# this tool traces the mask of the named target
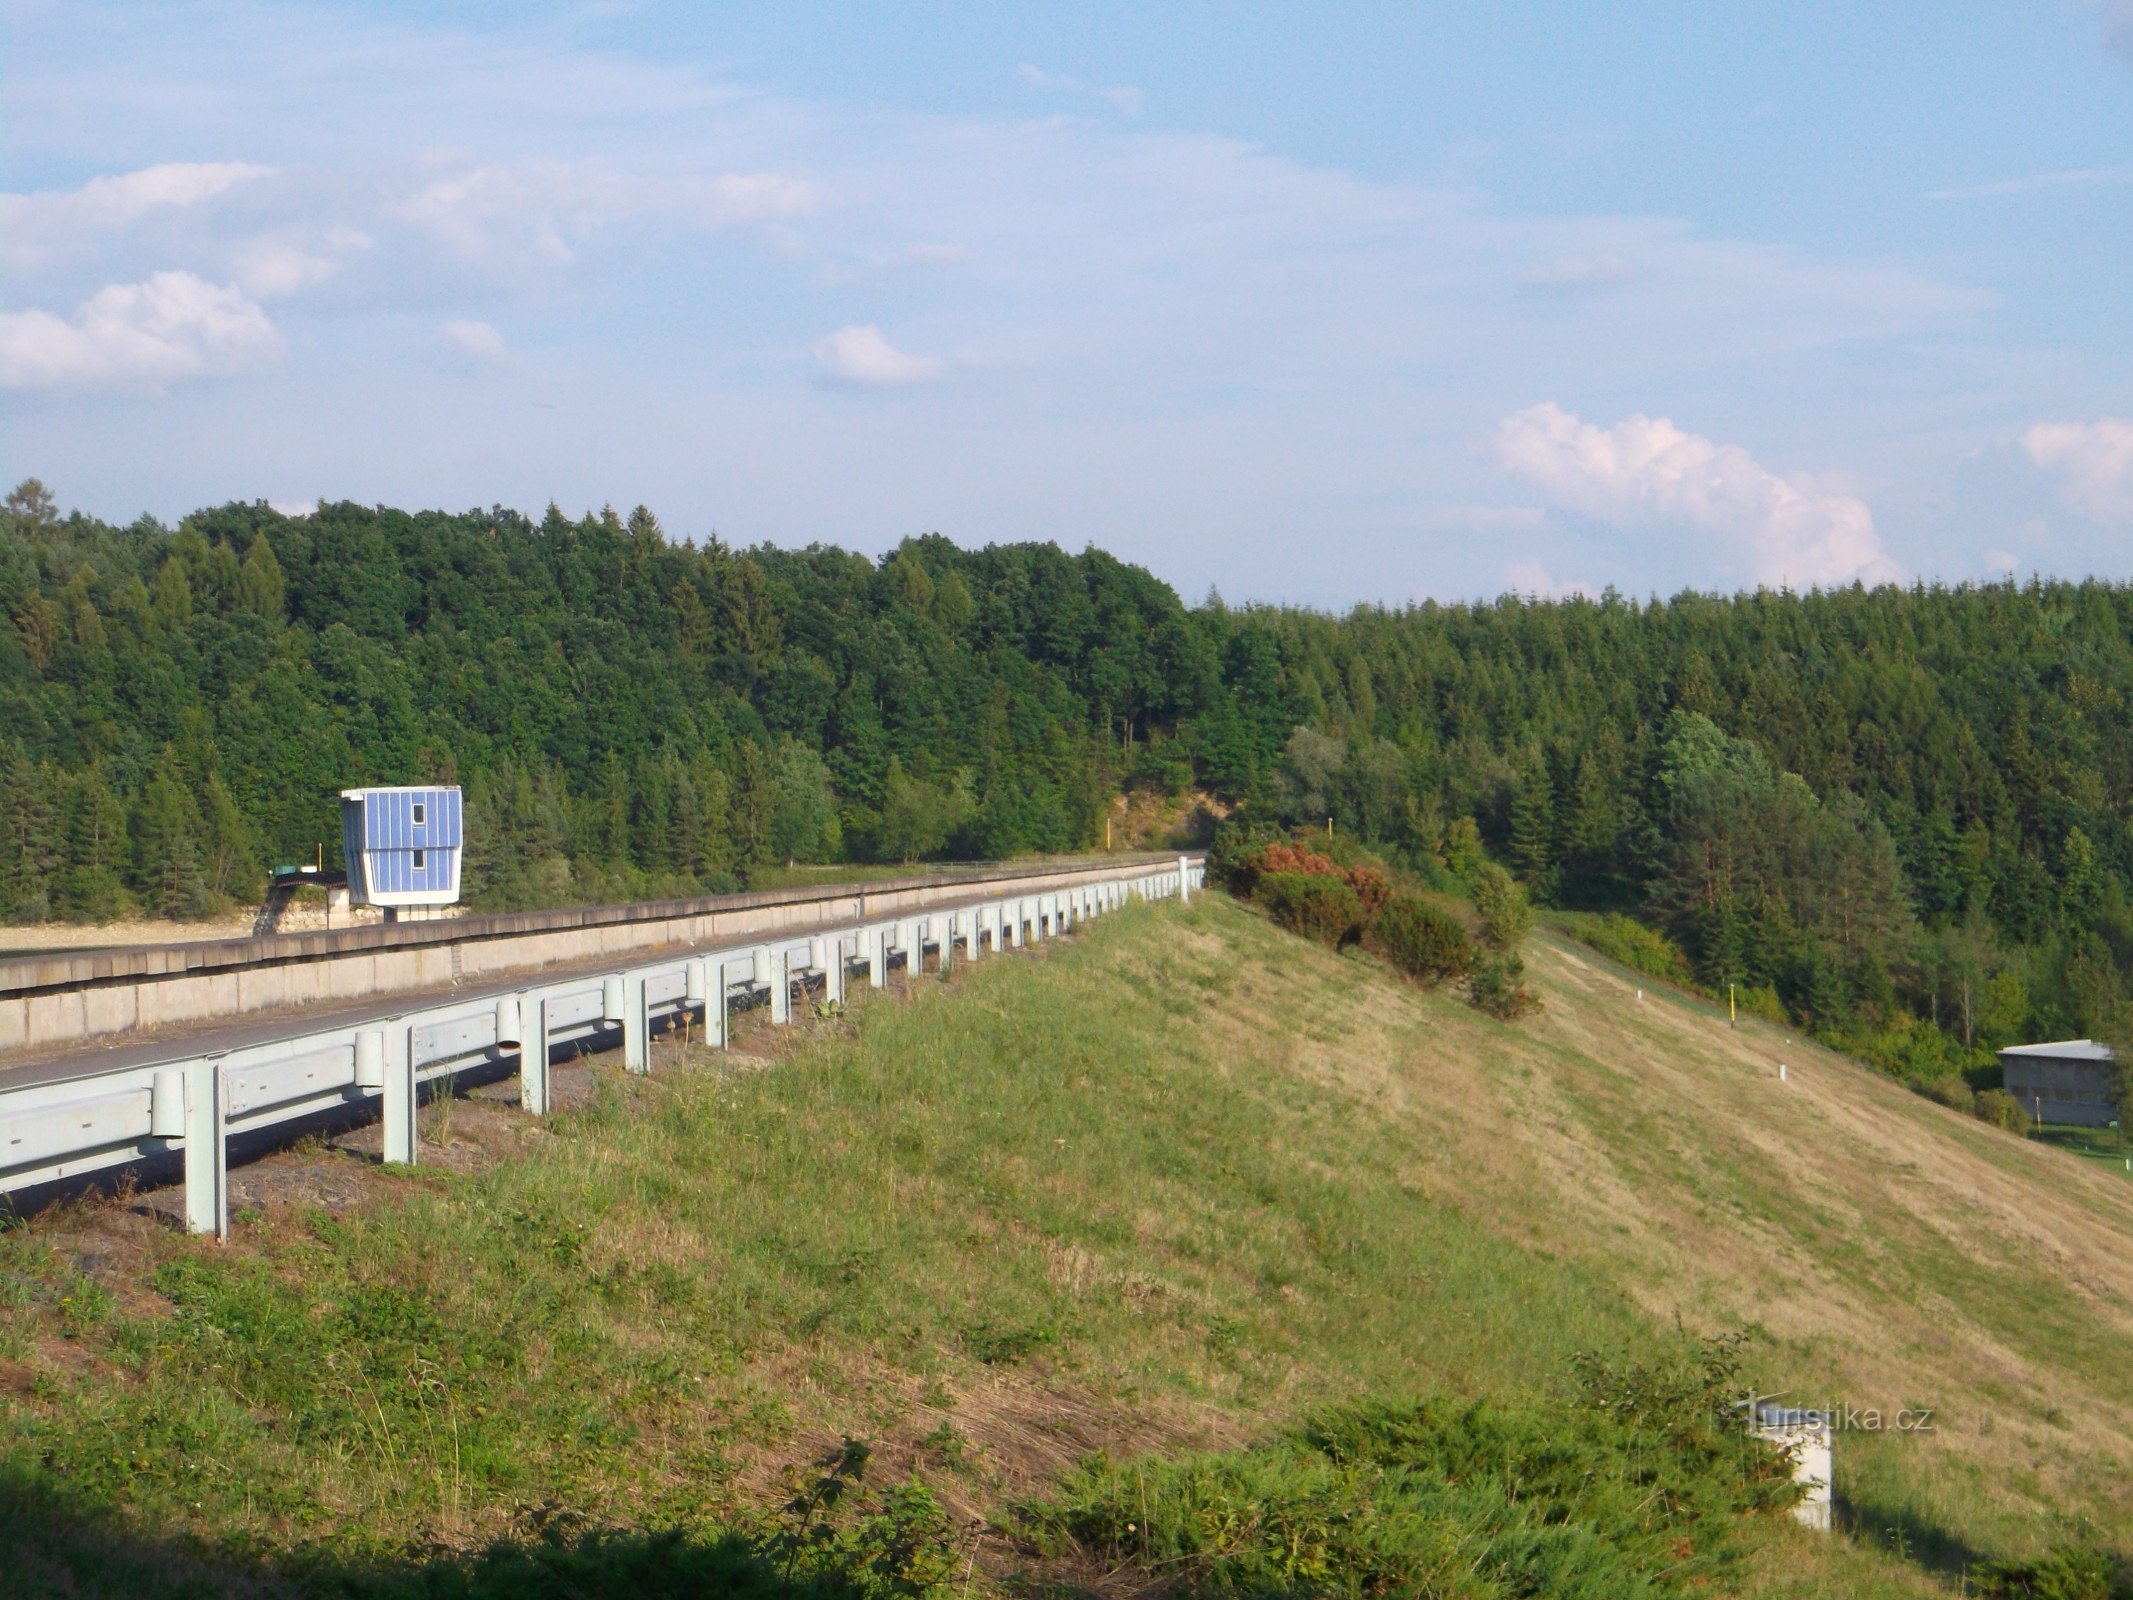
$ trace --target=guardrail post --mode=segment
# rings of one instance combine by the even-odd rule
[[[907,979],[916,975],[921,970],[923,950],[921,924],[915,919],[908,919],[899,923],[897,929],[898,948],[902,952]]]
[[[226,1238],[228,1225],[226,1174],[227,1157],[223,1082],[220,1059],[211,1057],[189,1061],[184,1066],[186,1120],[184,1166],[185,1221],[188,1233]]]
[[[708,965],[704,958],[696,957],[686,962],[684,969],[684,1011],[695,1009],[703,1014],[707,1031],[709,1026],[709,986]]]
[[[825,1001],[834,1006],[842,1006],[845,996],[845,957],[844,936],[833,933],[825,938]]]
[[[972,908],[960,914],[963,924],[964,944],[967,958],[974,966],[979,958],[981,939],[980,918],[977,908]]]
[[[410,1027],[389,1031],[383,1090],[383,1141],[382,1158],[386,1163],[414,1165],[417,1158],[417,1122],[418,1090],[414,1046],[415,1029]]]
[[[1008,930],[1011,947],[1018,949],[1023,946],[1025,935],[1026,899],[1018,898],[1008,903]]]
[[[530,1019],[525,1029],[520,1052],[520,1092],[522,1109],[535,1116],[547,1116],[551,1109],[551,1040],[548,1000],[521,996],[522,1015]]]
[[[625,975],[624,1066],[627,1072],[643,1075],[650,1071],[650,1023],[646,981],[642,975]]]
[[[939,974],[944,977],[951,972],[954,961],[954,947],[956,935],[956,917],[952,914],[937,914],[929,919],[929,930],[933,935],[937,950]]]
[[[762,953],[763,969],[770,989],[769,998],[771,1022],[783,1026],[791,1021],[791,1004],[790,983],[786,951],[766,947]]]
[[[711,959],[706,964],[707,993],[704,1014],[704,1041],[707,1047],[724,1049],[727,1043],[729,1015],[728,974],[726,962],[722,959]]]
[[[885,925],[868,930],[866,951],[870,987],[877,989],[885,987],[887,979],[887,949],[889,930]]]

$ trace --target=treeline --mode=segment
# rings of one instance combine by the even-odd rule
[[[351,783],[455,779],[469,792],[471,895],[496,906],[718,888],[774,861],[998,856],[1100,843],[1106,805],[1124,787],[1207,791],[1247,815],[1339,827],[1424,870],[1486,847],[1545,904],[1626,912],[1669,933],[1703,979],[1927,1074],[2019,1036],[2110,1032],[2123,1010],[2133,952],[2132,590],[2101,582],[1525,602],[1320,612],[1182,601],[1151,575],[1098,552],[911,539],[878,562],[821,545],[795,551],[670,540],[651,514],[408,513],[342,504],[296,519],[250,504],[121,528],[59,510],[33,482],[0,513],[0,913],[101,919],[130,907],[182,915],[253,895],[272,864],[336,855],[335,792]]]

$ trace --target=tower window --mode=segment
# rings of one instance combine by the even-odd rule
[[[416,871],[422,871],[426,869],[426,850],[417,849],[413,851],[413,866]]]
[[[416,826],[424,826],[426,819],[426,804],[422,802],[414,802],[412,808],[412,823]]]

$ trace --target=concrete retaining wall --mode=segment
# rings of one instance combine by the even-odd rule
[[[428,989],[672,945],[728,943],[757,932],[805,930],[940,905],[1010,884],[1034,894],[1177,863],[1174,855],[951,872],[792,891],[772,891],[642,905],[473,917],[280,936],[88,952],[0,962],[0,1051],[59,1046],[97,1037],[317,1003]]]

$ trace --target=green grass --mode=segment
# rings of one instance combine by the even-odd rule
[[[1117,1460],[1268,1440],[1333,1407],[1409,1398],[1559,1407],[1581,1351],[1658,1361],[1692,1353],[1696,1340],[1643,1308],[1625,1264],[1518,1170],[1461,1169],[1489,1140],[1450,1137],[1476,1108],[1436,1101],[1417,1065],[1446,1050],[1494,1059],[1511,1078],[1569,1064],[1445,995],[1421,996],[1365,961],[1316,950],[1213,895],[1189,910],[1138,907],[1020,959],[989,959],[903,999],[859,996],[851,1018],[815,1030],[769,1070],[732,1074],[710,1057],[639,1080],[603,1075],[597,1099],[484,1171],[390,1175],[359,1210],[246,1219],[228,1248],[154,1234],[116,1288],[82,1270],[60,1241],[95,1217],[0,1232],[0,1530],[88,1594],[180,1594],[187,1582],[473,1594],[526,1560],[587,1561],[620,1592],[658,1593],[711,1562],[765,1583],[776,1472],[848,1434],[878,1445],[866,1515],[886,1516],[881,1491],[913,1470],[996,1520],[991,1566],[1014,1527],[1007,1511],[1095,1449]],[[1759,1594],[1918,1593],[1905,1564],[1762,1524],[1736,1555],[1739,1583]],[[1624,1085],[1614,1111],[1623,1141],[1665,1153],[1667,1129]],[[1652,1183],[1697,1183],[1692,1151],[1655,1155]],[[579,1536],[609,1528],[671,1533],[659,1546]],[[807,1582],[851,1585],[859,1568],[823,1567]],[[1767,1342],[1759,1359],[1785,1367],[1799,1358]]]
[[[2030,1137],[2038,1142],[2094,1163],[2104,1169],[2133,1178],[2133,1145],[2123,1141],[2116,1130],[2057,1126],[2048,1125],[2033,1130]]]

